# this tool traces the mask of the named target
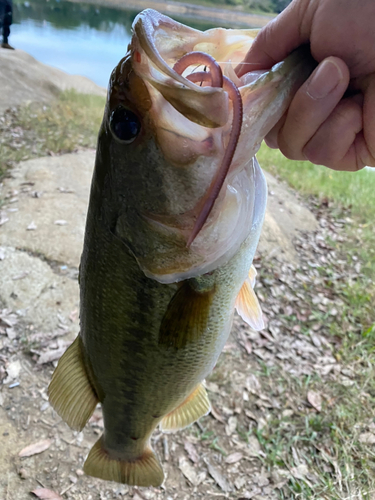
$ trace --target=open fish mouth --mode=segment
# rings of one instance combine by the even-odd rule
[[[117,229],[120,236],[128,244],[146,275],[164,283],[179,281],[209,272],[228,261],[250,235],[256,247],[265,211],[266,185],[259,166],[253,158],[264,137],[283,114],[296,90],[308,76],[314,67],[308,50],[302,48],[268,71],[253,71],[238,77],[234,69],[244,59],[258,30],[233,30],[218,28],[202,32],[183,25],[149,8],[138,15],[133,24],[133,35],[126,62],[147,91],[149,102],[147,116],[155,137],[156,149],[161,152],[164,170],[159,183],[166,202],[162,205],[147,203],[146,209],[139,195],[139,212],[144,220],[138,224],[139,231],[128,240],[126,235],[133,231],[125,215],[121,216]],[[141,98],[135,98],[135,107],[145,107],[143,93]],[[153,193],[142,194],[142,198],[152,199]],[[132,92],[135,96],[138,91],[134,85]],[[156,153],[149,153],[148,158],[155,157]]]
[[[174,88],[169,80],[169,85],[165,86],[159,81],[151,80],[152,83],[173,106],[187,118],[198,124],[210,127],[219,127],[225,125],[227,121],[227,107],[226,96],[217,89],[224,90],[232,102],[232,122],[229,137],[221,163],[206,192],[196,208],[195,221],[187,241],[187,248],[191,245],[209,216],[226,178],[237,146],[241,131],[243,118],[243,107],[242,98],[237,86],[231,79],[224,75],[221,67],[212,55],[200,50],[191,50],[180,57],[174,62],[172,70],[160,52],[158,46],[163,47],[163,43],[160,39],[160,34],[168,36],[168,57],[180,51],[178,40],[171,44],[171,32],[175,34],[176,30],[175,23],[156,12],[144,11],[137,19],[134,24],[134,31],[141,47],[152,62],[161,72],[167,75],[176,83],[183,86]],[[187,28],[187,36],[191,41],[192,49],[196,49],[197,45],[204,46],[199,33]],[[142,56],[136,48],[135,57],[141,63]],[[189,48],[184,38],[182,45],[185,51]],[[208,106],[207,98],[214,101]],[[246,44],[242,44],[242,49],[246,48]]]

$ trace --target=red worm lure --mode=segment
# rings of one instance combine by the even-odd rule
[[[208,67],[209,71],[191,73],[185,77],[193,83],[204,82],[208,83],[213,87],[223,88],[228,94],[233,104],[233,112],[232,127],[227,147],[220,166],[203,199],[201,208],[187,242],[187,247],[190,247],[192,243],[202,228],[210,214],[217,198],[223,185],[231,164],[237,145],[241,131],[243,116],[243,107],[241,95],[236,85],[229,79],[222,75],[222,71],[219,65],[212,56],[206,53],[197,51],[186,54],[176,62],[173,68],[180,76],[190,65],[204,65]]]

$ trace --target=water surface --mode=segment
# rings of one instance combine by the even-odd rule
[[[13,0],[14,10],[14,23],[11,27],[10,43],[15,47],[24,50],[43,63],[56,67],[70,74],[79,74],[89,78],[99,85],[106,87],[112,70],[125,54],[131,35],[131,25],[138,12],[130,10],[122,10],[81,3],[53,0],[33,0],[22,2]],[[201,25],[193,24],[200,29],[207,29],[213,26],[206,23]]]

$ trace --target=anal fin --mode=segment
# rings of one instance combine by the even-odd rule
[[[91,449],[84,465],[84,472],[91,476],[126,484],[133,486],[156,487],[161,485],[164,479],[164,474],[160,463],[155,454],[150,448],[146,448],[142,455],[131,460],[124,460],[120,458],[112,458],[104,446],[102,436]]]
[[[55,410],[70,427],[75,430],[82,430],[93,413],[98,402],[98,398],[89,380],[85,366],[81,346],[81,341],[79,335],[66,351],[60,359],[54,372],[48,389],[49,401],[52,406]]]
[[[207,393],[203,385],[201,383],[188,397],[185,401],[174,410],[165,416],[160,423],[161,428],[163,431],[172,432],[186,427],[192,424],[203,416],[208,414],[211,408]]]

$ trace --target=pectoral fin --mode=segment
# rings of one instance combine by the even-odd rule
[[[251,265],[248,275],[248,277],[250,281],[251,287],[254,289],[255,284],[256,280],[257,272],[255,267],[253,266],[255,265]]]
[[[238,313],[247,324],[256,331],[264,329],[264,323],[261,308],[258,300],[252,287],[251,279],[249,276],[245,281],[236,299],[235,306]]]
[[[193,423],[203,416],[208,414],[211,408],[207,393],[202,384],[200,384],[190,395],[185,401],[174,410],[163,418],[160,424],[161,430],[169,432],[185,428]]]
[[[213,298],[214,288],[207,291],[198,291],[192,288],[189,282],[185,282],[177,291],[171,300],[167,310],[161,323],[159,334],[159,344],[168,346],[180,349],[185,347],[188,343],[196,341],[205,331],[207,325],[211,303]]]
[[[55,410],[70,427],[75,430],[82,430],[93,413],[98,402],[98,398],[89,380],[85,366],[81,346],[81,341],[79,335],[60,359],[54,372],[48,389],[49,401],[52,406]]]

